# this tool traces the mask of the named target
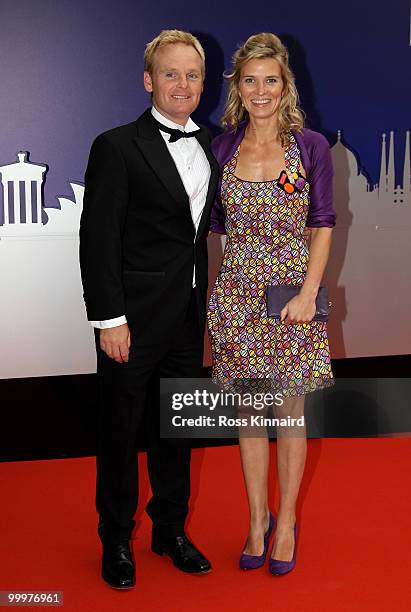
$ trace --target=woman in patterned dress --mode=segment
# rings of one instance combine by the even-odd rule
[[[328,143],[323,136],[304,127],[293,76],[288,63],[288,53],[279,38],[272,34],[262,33],[250,37],[234,55],[232,72],[228,75],[229,89],[222,125],[227,131],[213,141],[213,149],[222,173],[217,199],[212,212],[210,231],[227,234],[223,262],[209,302],[208,322],[213,358],[213,379],[233,382],[267,380],[281,388],[285,401],[275,416],[303,416],[305,393],[330,385],[332,380],[326,322],[313,321],[316,297],[328,258],[335,217],[332,202],[332,165]],[[245,547],[240,559],[240,568],[253,569],[264,564],[271,530],[276,522],[276,531],[269,566],[273,575],[288,573],[295,566],[296,522],[296,504],[306,458],[305,428],[298,433],[277,430],[277,462],[280,498],[277,520],[269,512],[267,495],[269,455],[268,437],[248,437],[240,434],[240,451],[250,511],[250,527]],[[302,285],[299,294],[287,303],[281,313],[281,320],[268,319],[264,294],[268,284]],[[307,227],[311,235],[310,249],[307,243]]]

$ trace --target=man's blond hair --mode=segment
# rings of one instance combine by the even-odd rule
[[[202,77],[204,80],[205,74],[205,54],[202,46],[198,39],[189,32],[177,30],[164,30],[150,42],[146,46],[144,57],[144,70],[152,74],[155,58],[155,54],[157,50],[167,45],[179,43],[185,44],[194,47],[201,59],[201,67]]]

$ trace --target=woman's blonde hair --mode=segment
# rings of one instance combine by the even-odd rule
[[[233,57],[233,67],[232,72],[224,75],[228,82],[228,93],[223,116],[220,123],[224,129],[235,129],[242,120],[248,118],[248,113],[242,104],[239,93],[239,86],[242,69],[247,62],[253,59],[272,58],[278,61],[280,66],[284,89],[278,112],[279,137],[283,144],[287,143],[290,130],[301,131],[304,126],[304,113],[299,107],[299,99],[293,74],[289,66],[289,58],[287,49],[278,37],[271,33],[261,33],[250,36],[247,40],[235,53]]]
[[[156,51],[161,48],[167,45],[179,43],[185,44],[194,47],[201,59],[201,68],[203,81],[205,77],[205,55],[203,47],[197,38],[188,32],[174,29],[175,30],[164,30],[150,42],[146,46],[144,56],[144,70],[152,74]]]

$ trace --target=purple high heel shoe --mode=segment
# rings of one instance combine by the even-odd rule
[[[293,555],[291,561],[284,561],[271,558],[269,560],[269,570],[272,575],[279,576],[286,574],[293,570],[296,564],[296,554],[297,532],[297,526],[295,523],[294,528],[294,544]]]
[[[267,552],[270,537],[273,529],[275,525],[275,520],[274,516],[270,512],[269,519],[269,525],[267,530],[264,536],[264,547],[262,555],[253,555],[242,553],[239,561],[239,565],[241,569],[246,570],[256,569],[260,567],[264,564]]]

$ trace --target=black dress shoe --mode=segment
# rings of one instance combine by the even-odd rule
[[[210,572],[212,568],[210,563],[185,535],[173,537],[165,537],[157,535],[153,531],[151,548],[154,553],[161,555],[165,554],[169,555],[175,566],[182,571],[193,574],[202,574]]]
[[[112,587],[118,589],[128,589],[134,587],[135,583],[135,568],[132,556],[129,542],[126,540],[115,545],[103,546],[102,573],[102,578]]]

